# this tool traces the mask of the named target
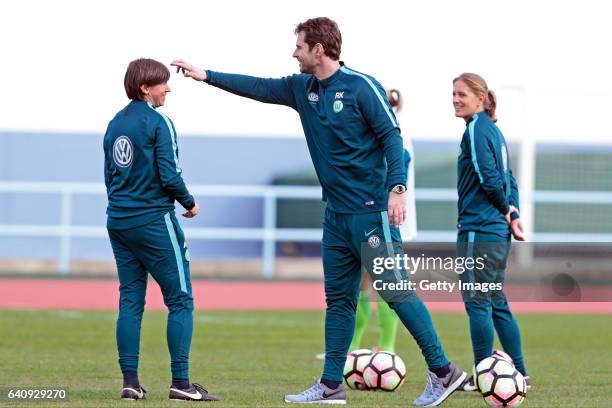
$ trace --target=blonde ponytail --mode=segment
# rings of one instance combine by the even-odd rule
[[[496,94],[491,90],[490,89],[487,91],[487,95],[485,99],[484,106],[485,111],[491,119],[494,122],[498,121],[497,120],[496,114],[497,102]]]

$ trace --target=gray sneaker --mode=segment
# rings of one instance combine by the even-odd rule
[[[444,378],[439,378],[431,371],[428,372],[427,381],[425,389],[420,397],[413,402],[416,406],[434,407],[439,405],[464,383],[467,376],[467,374],[453,363],[450,363],[449,367],[450,371]]]
[[[330,389],[318,379],[312,386],[301,393],[296,395],[286,395],[283,401],[291,403],[311,403],[334,404],[346,404],[346,392],[342,383],[335,389]]]

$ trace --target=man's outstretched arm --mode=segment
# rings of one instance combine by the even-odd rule
[[[289,106],[296,109],[295,97],[292,87],[292,76],[275,79],[254,77],[245,75],[224,73],[200,69],[185,61],[181,60],[174,60],[171,65],[177,67],[177,73],[182,72],[185,77],[190,77],[197,81],[203,81],[211,85],[235,94],[262,102]]]

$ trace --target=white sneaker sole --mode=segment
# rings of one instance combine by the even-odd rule
[[[478,391],[478,387],[475,385],[470,385],[468,381],[470,380],[468,379],[466,374],[466,379],[464,382],[464,384],[457,389],[458,391],[469,392],[474,392]]]
[[[425,405],[425,407],[434,407],[439,405],[463,384],[467,376],[467,372],[463,372],[461,376],[453,383],[449,386],[446,390],[437,400],[432,403],[428,405]]]
[[[174,401],[193,402],[218,402],[220,401],[212,400],[201,400],[189,399],[173,398],[169,398],[169,401]]]
[[[291,401],[286,398],[285,397],[284,402],[288,403],[305,404],[327,404],[342,405],[346,405],[346,400],[323,400],[311,401],[305,402]]]

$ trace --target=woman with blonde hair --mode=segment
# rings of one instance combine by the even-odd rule
[[[453,80],[453,105],[456,117],[463,118],[467,125],[461,143],[461,150],[458,160],[458,223],[457,256],[484,260],[482,266],[469,269],[460,277],[461,281],[496,286],[494,291],[463,290],[462,294],[469,321],[475,365],[493,353],[494,336],[496,331],[505,352],[509,354],[517,368],[525,377],[529,388],[532,382],[526,372],[522,349],[519,326],[511,312],[503,290],[504,277],[512,236],[517,240],[524,241],[522,221],[520,217],[518,188],[510,167],[506,141],[496,122],[497,97],[481,76],[471,73],[464,73]],[[476,390],[473,377],[464,382],[463,389],[467,391]]]

